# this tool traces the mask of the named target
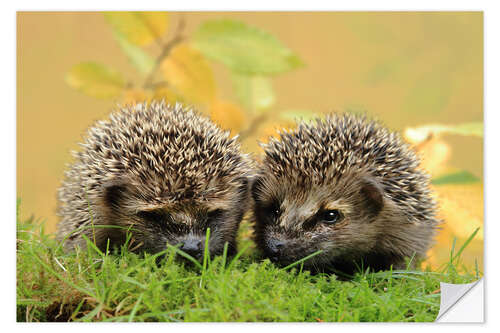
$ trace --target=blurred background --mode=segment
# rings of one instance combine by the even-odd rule
[[[56,192],[71,157],[70,151],[78,148],[87,128],[97,120],[104,119],[117,104],[161,98],[192,104],[223,127],[241,135],[243,148],[248,152],[259,153],[258,140],[264,141],[280,127],[292,127],[295,118],[307,119],[334,111],[363,112],[379,119],[391,129],[399,131],[421,154],[424,168],[433,176],[433,189],[441,208],[441,216],[446,222],[427,261],[433,268],[449,260],[452,249],[457,252],[463,243],[469,243],[462,255],[464,265],[482,270],[483,258],[483,15],[479,12],[197,12],[176,13],[19,12],[17,19],[17,196],[20,201],[20,220],[32,217],[46,224],[46,232],[55,232],[58,219],[56,213]],[[471,242],[466,241],[480,227]]]

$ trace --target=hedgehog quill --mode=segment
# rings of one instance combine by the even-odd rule
[[[439,222],[436,218],[436,206],[430,194],[428,176],[420,170],[418,157],[401,139],[399,135],[362,116],[332,114],[325,119],[310,123],[300,122],[295,130],[280,133],[280,139],[271,139],[265,147],[264,156],[251,190],[255,203],[254,207],[256,242],[265,255],[278,264],[287,265],[320,250],[319,254],[303,263],[306,268],[327,272],[339,271],[351,274],[360,268],[378,270],[403,267],[407,258],[422,259],[432,243]]]
[[[236,138],[229,138],[229,132],[224,132],[208,119],[192,110],[183,108],[179,103],[174,106],[155,102],[149,105],[141,104],[120,109],[112,114],[108,120],[99,122],[89,130],[81,151],[75,153],[75,161],[66,173],[66,178],[59,190],[59,214],[61,218],[58,229],[58,238],[65,241],[65,248],[70,249],[76,246],[85,247],[84,235],[95,242],[99,248],[105,249],[109,240],[112,246],[125,243],[127,229],[132,230],[132,236],[137,245],[136,251],[158,252],[164,250],[167,244],[179,245],[181,249],[196,258],[202,257],[207,227],[211,229],[209,248],[211,255],[221,254],[227,241],[229,253],[233,253],[236,248],[235,237],[249,199],[248,180],[252,164],[247,155],[242,154]]]

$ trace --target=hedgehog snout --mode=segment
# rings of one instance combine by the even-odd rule
[[[282,255],[282,252],[286,245],[286,240],[272,237],[274,238],[269,238],[266,243],[267,253],[268,251],[269,256],[272,261],[278,261],[280,256]]]
[[[188,238],[184,242],[180,243],[182,244],[180,248],[182,251],[196,258],[200,257],[202,253],[202,243],[201,239],[197,238]]]

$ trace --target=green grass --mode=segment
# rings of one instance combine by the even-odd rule
[[[285,269],[277,267],[267,260],[259,259],[249,235],[252,228],[244,222],[239,235],[240,251],[236,257],[219,256],[210,261],[208,257],[201,263],[194,265],[179,259],[177,248],[169,248],[161,254],[141,256],[128,252],[125,245],[120,252],[103,253],[88,245],[88,250],[65,254],[59,245],[49,236],[43,234],[43,227],[31,220],[17,224],[17,321],[255,321],[434,321],[439,311],[440,297],[439,282],[458,283],[470,283],[482,275],[477,269],[471,273],[460,265],[460,255],[468,242],[458,249],[455,242],[450,254],[450,261],[437,272],[414,270],[357,273],[352,280],[341,281],[334,275],[310,275],[308,271],[302,271],[300,265]],[[156,260],[164,253],[159,266]]]

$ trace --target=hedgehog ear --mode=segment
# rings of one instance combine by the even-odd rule
[[[383,190],[381,186],[374,179],[366,177],[362,179],[360,193],[363,197],[365,199],[364,204],[367,209],[370,216],[373,217],[377,216],[382,209],[384,205],[384,201]]]
[[[106,206],[111,207],[118,207],[123,198],[128,186],[126,182],[122,180],[113,180],[103,185],[103,198]]]

